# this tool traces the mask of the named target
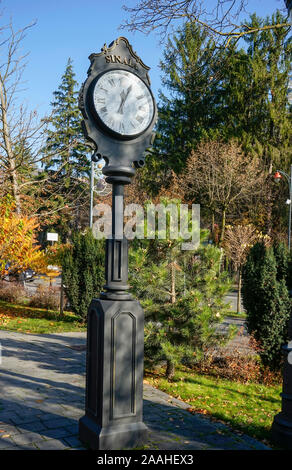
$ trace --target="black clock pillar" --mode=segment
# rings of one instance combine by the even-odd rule
[[[79,439],[91,449],[102,450],[122,449],[137,446],[145,439],[147,428],[143,422],[142,411],[144,331],[144,313],[138,301],[133,299],[129,292],[128,279],[128,241],[123,234],[123,224],[124,186],[130,184],[136,168],[144,164],[144,150],[151,145],[152,130],[157,114],[156,106],[153,100],[154,110],[151,125],[140,135],[130,139],[118,139],[99,126],[92,109],[92,100],[91,85],[99,74],[112,68],[132,68],[134,73],[149,86],[148,68],[134,52],[125,38],[119,38],[108,47],[104,46],[101,53],[90,55],[91,65],[88,78],[81,89],[79,105],[84,118],[83,125],[86,137],[94,144],[96,157],[105,159],[106,164],[103,169],[107,183],[112,184],[112,237],[106,240],[106,258],[105,263],[106,281],[105,290],[98,299],[93,299],[88,310],[86,396],[85,415],[79,420]]]
[[[87,366],[86,401],[86,413],[79,423],[79,439],[93,449],[120,449],[137,445],[144,440],[147,429],[142,420],[143,349],[144,335],[144,314],[139,302],[133,300],[128,291],[128,241],[123,235],[123,197],[124,183],[113,182],[112,209],[112,238],[106,241],[106,292],[102,293],[100,299],[93,299],[89,308],[88,319]]]

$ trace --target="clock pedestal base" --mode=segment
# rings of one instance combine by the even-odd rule
[[[87,359],[86,408],[85,415],[79,420],[79,438],[86,445],[95,450],[118,450],[139,445],[146,438],[147,428],[142,420],[143,364],[144,340],[144,313],[138,301],[132,300],[110,300],[94,299],[90,304],[88,315]]]
[[[102,428],[87,416],[85,416],[79,420],[79,439],[88,445],[90,449],[97,450],[119,450],[127,448],[131,449],[144,443],[148,430],[143,422],[119,426],[109,426],[106,428]]]

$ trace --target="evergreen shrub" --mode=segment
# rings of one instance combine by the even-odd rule
[[[92,232],[89,231],[83,234],[79,232],[75,233],[72,238],[72,245],[64,253],[61,261],[62,265],[63,279],[65,293],[70,305],[70,309],[79,316],[84,321],[87,317],[87,311],[90,303],[93,298],[98,296],[105,282],[104,275],[104,240],[98,240],[94,238]]]
[[[250,251],[243,269],[243,285],[242,289],[243,299],[243,304],[247,314],[247,324],[248,332],[252,335],[259,345],[259,352],[263,365],[268,367],[272,370],[280,370],[283,358],[282,353],[282,346],[288,342],[288,325],[291,308],[291,301],[289,297],[287,285],[288,261],[288,252],[281,246],[267,247],[262,243],[257,243]]]

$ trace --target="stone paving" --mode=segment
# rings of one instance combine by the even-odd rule
[[[0,367],[0,450],[13,450],[32,449],[37,450],[84,449],[78,438],[78,420],[84,413],[85,377],[85,352],[84,348],[86,341],[85,333],[70,333],[43,335],[24,334],[0,330],[0,344],[2,352]],[[245,435],[236,434],[223,424],[214,422],[198,414],[192,414],[187,411],[188,405],[144,383],[144,421],[149,429],[148,439],[144,448],[151,450],[194,450],[217,449],[240,450],[267,450],[268,447]]]

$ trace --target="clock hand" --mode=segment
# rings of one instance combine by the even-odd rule
[[[120,105],[117,112],[121,114],[123,113],[123,107],[125,100],[126,96],[124,90],[123,90],[121,94],[120,93],[121,99]]]
[[[121,97],[121,101],[118,111],[118,113],[123,114],[123,108],[126,100],[132,88],[132,85],[130,85],[127,90],[126,95],[123,89],[123,92],[122,90]]]

